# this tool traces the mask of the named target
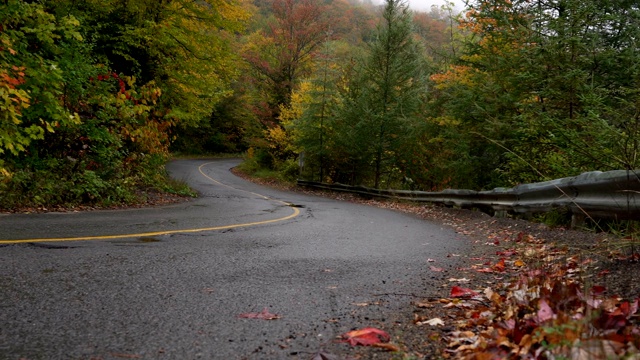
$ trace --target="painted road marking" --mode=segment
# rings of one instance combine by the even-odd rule
[[[236,228],[255,226],[284,221],[297,217],[301,212],[296,207],[292,207],[293,213],[284,217],[275,219],[256,222],[226,225],[211,227],[174,230],[141,233],[112,235],[90,236],[59,238],[42,238],[28,239],[6,240],[0,240],[0,244],[10,244],[40,242],[59,242],[78,241],[105,240],[144,237],[149,237],[182,233],[191,233],[222,230]],[[205,174],[201,168],[213,162],[209,162],[201,165],[198,169],[203,176],[216,184],[255,195],[271,201],[277,202],[287,206],[291,206],[291,204],[259,194],[252,192],[235,188],[231,186],[221,183]]]

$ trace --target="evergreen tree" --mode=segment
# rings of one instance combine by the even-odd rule
[[[413,38],[413,28],[412,15],[405,0],[387,0],[382,15],[382,22],[378,25],[375,41],[371,43],[363,67],[360,72],[362,84],[354,105],[350,111],[356,111],[357,123],[355,127],[358,142],[366,142],[366,155],[373,168],[373,186],[379,188],[385,175],[389,181],[402,175],[398,164],[409,155],[403,152],[408,142],[414,140],[419,122],[419,110],[425,90],[422,51]]]

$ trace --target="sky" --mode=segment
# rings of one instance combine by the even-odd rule
[[[434,5],[440,6],[444,4],[446,0],[408,0],[410,7],[416,10],[421,10],[426,11],[430,10],[431,6]],[[457,11],[462,11],[464,7],[464,0],[452,0],[455,4]]]

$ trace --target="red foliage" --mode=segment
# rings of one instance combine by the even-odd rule
[[[359,345],[364,346],[373,346],[382,343],[386,343],[390,341],[390,336],[385,331],[375,328],[369,327],[358,330],[354,330],[346,333],[342,335],[343,341],[348,343],[353,346]]]

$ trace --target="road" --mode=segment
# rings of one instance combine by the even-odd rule
[[[173,177],[186,181],[201,194],[196,200],[157,208],[91,212],[0,215],[0,359],[310,359],[320,349],[344,357],[353,351],[347,344],[335,342],[337,336],[355,328],[375,326],[399,337],[393,315],[408,309],[413,294],[424,297],[435,292],[443,283],[432,279],[427,258],[435,259],[439,267],[457,266],[448,254],[463,252],[464,242],[449,228],[397,212],[259,186],[236,177],[229,171],[239,160],[179,160],[167,165]],[[276,320],[240,319],[241,314],[265,309],[282,317]]]

